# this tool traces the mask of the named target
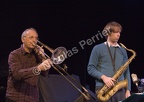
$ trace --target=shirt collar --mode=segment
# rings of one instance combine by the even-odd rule
[[[110,42],[107,41],[103,43],[107,44],[108,42],[108,46],[111,47],[120,47],[120,45],[118,43],[114,46],[110,45]]]
[[[33,53],[33,51],[30,53],[26,52],[23,47],[23,45],[21,45],[21,47],[23,55],[29,54]]]

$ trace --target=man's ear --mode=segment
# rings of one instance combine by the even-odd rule
[[[24,42],[24,38],[21,38],[21,41]]]

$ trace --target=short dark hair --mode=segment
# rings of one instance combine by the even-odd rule
[[[104,35],[105,33],[105,37],[107,40],[108,35],[114,32],[121,32],[122,31],[122,27],[118,22],[112,21],[108,23],[107,23],[102,32]]]
[[[122,26],[117,22],[114,21],[110,22],[105,26],[103,30],[107,30],[108,33],[117,32],[117,31],[121,32],[122,30]]]

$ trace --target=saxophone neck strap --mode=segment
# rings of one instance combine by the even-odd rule
[[[108,45],[108,41],[106,44],[108,49],[111,60],[113,68],[113,71],[116,71],[115,67],[115,63],[116,53],[116,47],[113,48],[115,48],[114,51],[114,57],[112,57],[112,54]]]

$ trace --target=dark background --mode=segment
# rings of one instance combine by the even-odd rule
[[[137,55],[135,59],[130,63],[130,67],[131,73],[137,74],[139,78],[144,78],[144,66],[143,62],[144,56],[143,52],[144,48],[143,44],[144,24],[144,4],[143,0],[39,0],[10,0],[12,1],[5,0],[1,0],[0,3],[0,76],[1,86],[5,86],[6,82],[7,73],[8,67],[7,62],[8,54],[13,50],[21,46],[21,40],[20,38],[23,31],[28,28],[31,27],[35,28],[39,34],[40,41],[54,49],[60,46],[67,48],[67,50],[71,52],[71,56],[66,59],[65,62],[68,67],[68,72],[71,74],[75,74],[79,76],[83,86],[88,87],[94,92],[94,79],[87,74],[87,65],[91,51],[94,45],[98,44],[106,40],[105,38],[101,38],[92,43],[91,45],[85,44],[84,49],[81,48],[79,42],[83,40],[85,41],[96,35],[99,31],[101,32],[103,28],[108,22],[113,21],[117,21],[122,25],[123,29],[119,42],[121,42],[126,46],[136,51]],[[136,86],[132,83],[132,92],[137,92]],[[74,53],[72,49],[75,48],[74,47],[78,49],[78,53]],[[55,70],[51,69],[49,73],[57,73]],[[127,54],[131,57],[131,52]],[[46,49],[44,50],[48,53]]]

